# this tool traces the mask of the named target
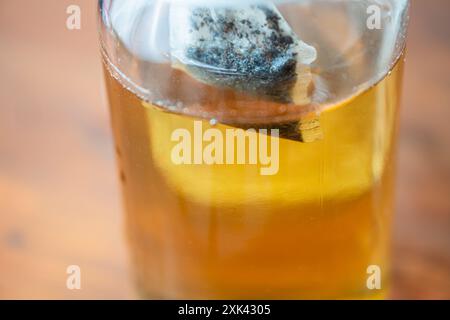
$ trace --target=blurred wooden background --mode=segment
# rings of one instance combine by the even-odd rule
[[[54,298],[58,299],[103,298],[136,298],[128,266],[126,244],[123,236],[120,198],[96,33],[96,0],[0,0],[0,298]],[[450,298],[450,0],[414,0],[410,33],[402,116],[397,210],[394,241],[394,283],[393,298]],[[82,30],[70,31],[65,28],[66,7],[76,3],[82,8]],[[82,291],[66,290],[66,267],[73,264],[82,267]]]

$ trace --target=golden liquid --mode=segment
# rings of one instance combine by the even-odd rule
[[[376,85],[344,102],[324,110],[319,117],[324,139],[310,144],[280,138],[280,159],[278,175],[262,176],[257,165],[175,165],[171,160],[171,150],[177,143],[170,140],[174,129],[185,128],[193,134],[193,125],[196,118],[167,112],[147,104],[125,88],[106,71],[106,77],[127,215],[127,228],[138,286],[144,297],[178,299],[313,299],[384,298],[389,286],[388,244],[393,203],[394,155],[399,91],[403,64],[401,60],[387,77]],[[368,290],[367,285],[367,267],[377,264],[382,270],[382,290]],[[213,127],[208,120],[203,120],[203,130]],[[217,124],[214,128],[224,131],[228,126]]]

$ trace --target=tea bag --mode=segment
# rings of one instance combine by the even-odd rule
[[[175,4],[171,6],[170,17],[170,40],[171,54],[174,65],[183,69],[198,80],[212,85],[231,88],[243,92],[267,97],[275,101],[286,103],[308,104],[308,88],[311,81],[311,74],[309,66],[316,58],[316,50],[299,39],[273,4],[267,1],[252,2],[249,4],[234,2],[231,6],[198,4],[188,0],[185,4]]]
[[[218,5],[213,2],[191,1],[173,4],[170,10],[170,53],[173,66],[183,70],[197,80],[213,86],[228,88],[283,104],[308,105],[311,101],[310,95],[312,80],[310,64],[315,61],[317,55],[316,50],[299,39],[278,10],[269,0],[233,2],[232,5]],[[281,124],[282,128],[289,128],[287,135],[290,139],[303,140],[301,136],[310,136],[299,132],[303,124],[296,122]],[[306,140],[315,140],[315,137]]]

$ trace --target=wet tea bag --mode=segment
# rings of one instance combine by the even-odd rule
[[[307,105],[311,102],[310,95],[312,80],[310,64],[315,61],[317,54],[315,49],[299,39],[272,2],[263,0],[255,1],[235,1],[230,5],[200,0],[191,0],[184,2],[177,2],[171,6],[169,19],[170,23],[170,53],[173,66],[183,70],[197,80],[213,86],[228,88],[241,92],[254,95],[279,103]],[[303,139],[302,136],[309,137],[308,133],[301,133],[303,124],[296,122],[281,125],[290,128],[290,136],[296,136],[295,140],[315,140],[315,137]]]
[[[308,89],[312,79],[309,66],[316,58],[316,50],[299,39],[289,26],[275,6],[270,1],[235,1],[229,6],[202,1],[191,1],[182,4],[177,2],[170,7],[170,40],[171,54],[174,65],[183,69],[198,80],[212,85],[231,88],[239,91],[268,97],[275,101],[286,103],[308,104]]]
[[[316,50],[302,41],[294,32],[273,3],[267,0],[138,0],[115,0],[110,13],[115,33],[123,45],[133,56],[127,63],[136,67],[136,63],[155,66],[170,64],[194,80],[213,87],[229,89],[245,95],[251,100],[253,94],[256,105],[262,99],[261,109],[266,108],[285,109],[295,116],[294,107],[310,105],[313,88],[317,92],[317,83],[313,84],[310,66],[316,59]],[[297,120],[273,124],[280,129],[280,136],[299,141],[313,141],[319,136],[306,129],[312,127],[320,129],[318,117],[312,126],[310,120],[302,116]],[[152,86],[159,89],[150,91],[150,99],[162,107],[172,108],[175,102],[167,99],[166,81],[161,81],[161,87],[154,83],[154,74],[146,71],[141,74],[137,82],[152,82]],[[262,124],[257,121],[242,119],[237,123],[232,119],[223,122],[238,127],[245,127],[242,123],[257,128],[272,128],[272,124],[267,124],[270,119],[269,115]],[[274,114],[273,110],[269,110],[268,114]],[[198,114],[200,110],[195,110],[194,114]]]

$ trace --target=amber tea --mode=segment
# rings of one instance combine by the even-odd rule
[[[389,288],[389,246],[393,205],[397,119],[403,64],[404,35],[407,18],[408,1],[290,1],[208,2],[198,1],[144,1],[134,6],[122,1],[111,1],[109,6],[101,5],[103,59],[126,212],[127,232],[137,285],[144,298],[178,299],[310,299],[385,298]],[[382,29],[369,28],[367,24],[377,13],[366,8],[384,2],[378,13]]]

